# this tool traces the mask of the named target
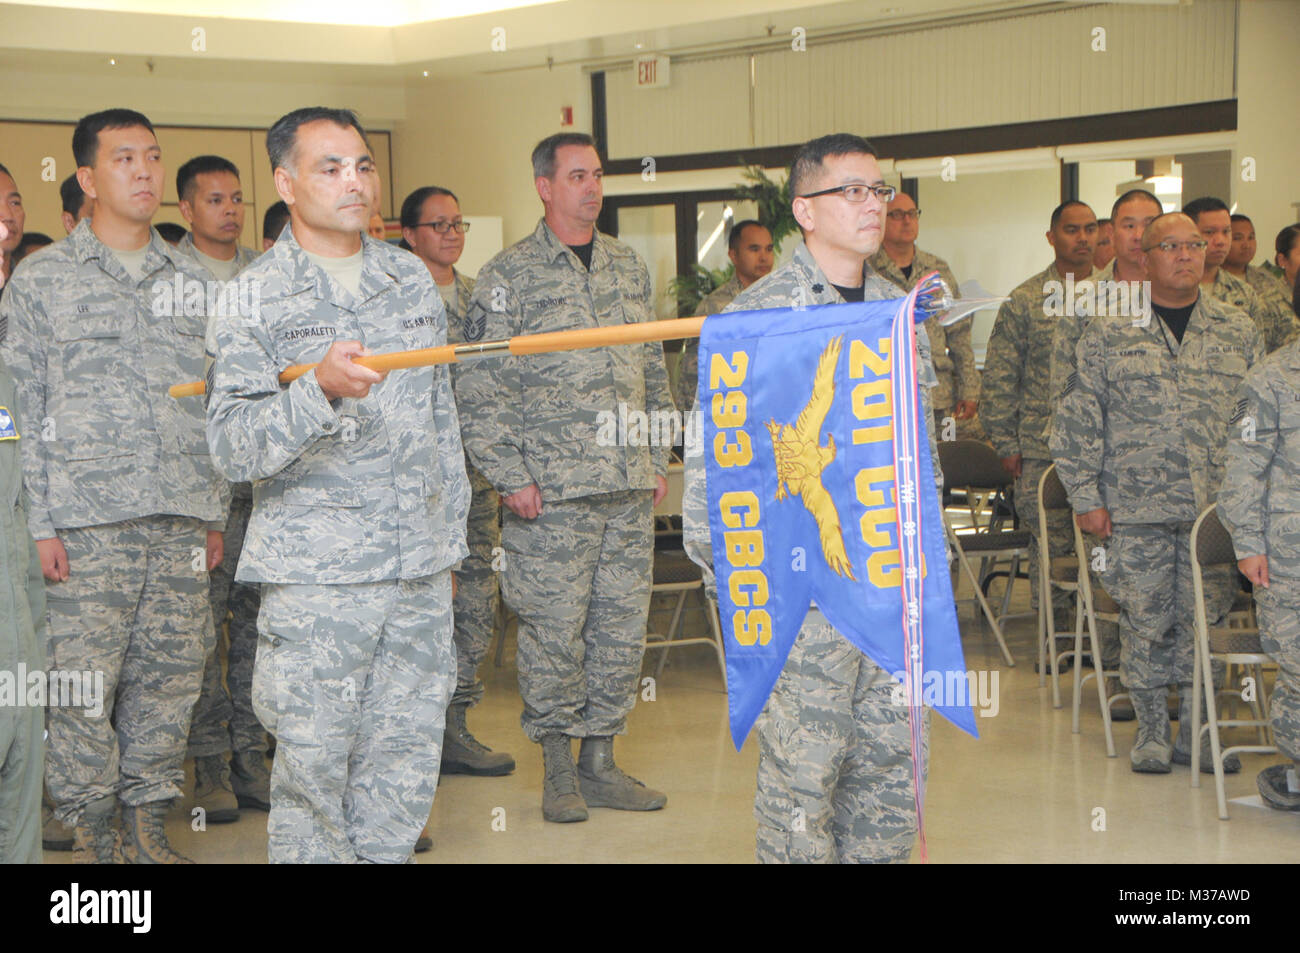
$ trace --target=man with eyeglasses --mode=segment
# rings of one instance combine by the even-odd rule
[[[502,593],[518,617],[518,657],[524,733],[541,745],[544,764],[543,819],[560,823],[585,821],[592,806],[634,811],[661,810],[668,798],[624,773],[613,758],[613,735],[623,733],[638,690],[650,596],[653,547],[652,509],[667,493],[668,440],[649,446],[630,432],[610,438],[599,422],[605,417],[675,413],[660,342],[641,345],[484,360],[461,367],[455,382],[465,444],[473,463],[500,493],[504,504]],[[633,249],[595,230],[603,195],[603,169],[593,139],[582,133],[558,133],[539,142],[532,154],[534,184],[546,210],[533,233],[493,258],[479,273],[462,330],[467,341],[494,340],[521,334],[620,325],[654,320],[649,271]],[[571,741],[582,739],[575,767]]]
[[[751,219],[733,224],[728,236],[728,256],[735,269],[734,276],[703,299],[696,310],[700,315],[712,315],[721,312],[739,293],[772,270],[775,252],[773,239],[769,230],[759,222]],[[698,338],[690,338],[684,344],[674,396],[676,406],[684,413],[692,408],[695,398],[698,381]]]
[[[908,707],[895,703],[893,678],[840,635],[814,607],[807,615],[758,723],[759,761],[756,790],[757,858],[761,863],[830,863],[907,862],[917,833]],[[868,262],[883,238],[886,206],[896,192],[884,183],[873,145],[858,136],[834,133],[802,145],[790,169],[792,209],[804,237],[790,261],[738,296],[726,311],[746,311],[898,298],[898,289],[872,271]],[[688,455],[683,510],[686,551],[705,573],[706,585],[714,585],[703,457]],[[936,383],[924,326],[916,328],[922,413],[929,415],[929,391]],[[930,445],[937,493],[941,477],[932,431]],[[928,761],[928,710],[920,759],[923,772]]]
[[[1191,218],[1180,212],[1157,216],[1143,234],[1144,265],[1150,288],[1152,314],[1101,314],[1090,321],[1077,348],[1077,369],[1065,383],[1051,434],[1051,449],[1081,529],[1106,540],[1106,589],[1120,607],[1121,673],[1137,714],[1138,732],[1130,757],[1133,772],[1169,773],[1171,763],[1190,764],[1194,596],[1189,555],[1191,528],[1199,513],[1214,502],[1223,475],[1227,441],[1246,425],[1236,394],[1249,369],[1264,353],[1262,335],[1246,315],[1205,292],[1201,285],[1207,244]],[[1213,625],[1230,607],[1236,580],[1229,567],[1204,567],[1207,616]],[[1170,744],[1169,688],[1178,688],[1181,729]],[[1202,747],[1201,770],[1213,772],[1206,739]],[[1235,756],[1223,766],[1230,773],[1241,769]]]
[[[976,415],[980,394],[980,378],[971,343],[971,318],[966,318],[946,328],[936,316],[926,321],[925,327],[931,346],[935,372],[939,382],[931,395],[936,424],[946,439],[986,439]],[[908,293],[922,277],[937,270],[955,297],[959,286],[946,261],[916,247],[921,211],[910,195],[898,192],[888,206],[882,246],[870,259],[871,269]],[[951,431],[945,429],[950,419],[955,425]]]
[[[1194,222],[1206,243],[1205,270],[1200,283],[1206,292],[1250,316],[1264,336],[1267,353],[1277,350],[1300,332],[1293,315],[1283,301],[1263,298],[1245,281],[1223,267],[1230,251],[1232,239],[1232,223],[1229,208],[1222,200],[1214,197],[1201,197],[1186,203],[1183,210]]]
[[[1089,279],[1096,288],[1096,301],[1104,301],[1107,309],[1111,301],[1124,302],[1126,307],[1144,306],[1140,283],[1146,280],[1142,236],[1148,225],[1163,212],[1163,206],[1155,194],[1143,189],[1132,189],[1118,197],[1112,207],[1110,219],[1114,257]],[[1066,382],[1076,369],[1076,347],[1086,325],[1092,316],[1087,308],[1075,307],[1067,310],[1057,320],[1053,336],[1051,364],[1051,390],[1054,410]],[[1115,622],[1099,619],[1095,622],[1104,671],[1116,671],[1120,664],[1120,647],[1118,626]],[[1135,716],[1132,706],[1125,698],[1111,703],[1111,718],[1115,721],[1132,721]],[[1127,690],[1118,677],[1108,677],[1106,688],[1108,696],[1126,694]],[[1105,576],[1090,564],[1091,581],[1094,591],[1106,590]],[[1102,541],[1090,535],[1085,537],[1089,553]]]
[[[1039,480],[1052,462],[1047,442],[1052,408],[1051,359],[1054,330],[1067,309],[1061,306],[1063,288],[1090,277],[1098,223],[1090,206],[1073,199],[1053,209],[1046,237],[1056,256],[1053,263],[1018,286],[998,311],[988,344],[983,374],[984,400],[981,411],[982,422],[1007,472],[1015,478],[1015,505],[1021,526],[1028,529],[1033,539],[1029,560],[1032,608],[1037,612],[1039,599],[1039,526],[1037,510]],[[1048,512],[1048,550],[1052,559],[1073,553],[1073,533],[1067,513]],[[1057,589],[1052,595],[1056,630],[1072,630],[1072,605],[1069,593]]]
[[[515,761],[509,754],[493,751],[471,735],[466,722],[467,709],[482,700],[485,687],[477,675],[495,630],[499,599],[498,577],[493,568],[494,551],[500,544],[500,505],[498,492],[466,457],[466,468],[473,493],[467,523],[467,543],[471,552],[457,571],[458,593],[453,601],[454,633],[458,669],[457,684],[448,710],[440,773],[488,776],[507,775],[515,769]],[[475,281],[454,268],[462,254],[470,224],[463,219],[457,197],[445,188],[426,186],[413,191],[402,204],[400,220],[404,240],[428,268],[447,309],[449,344],[466,341],[464,326]],[[451,365],[453,381],[462,367]]]

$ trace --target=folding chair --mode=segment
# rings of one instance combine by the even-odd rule
[[[665,666],[669,649],[688,645],[709,644],[716,653],[725,689],[727,679],[723,642],[716,605],[705,589],[702,571],[681,549],[660,549],[656,547],[653,559],[652,599],[656,594],[675,593],[677,597],[667,633],[647,632],[647,650],[663,650],[654,674],[659,678]],[[667,476],[668,492],[654,512],[656,521],[672,522],[674,517],[680,518],[684,488],[684,467],[679,463],[670,463]],[[688,593],[697,590],[700,594],[710,626],[711,637],[679,638]]]
[[[1215,506],[1211,505],[1202,512],[1194,524],[1190,541],[1195,602],[1195,637],[1193,697],[1197,699],[1204,683],[1207,723],[1200,725],[1200,704],[1192,704],[1192,746],[1191,787],[1200,787],[1200,744],[1203,731],[1209,733],[1214,770],[1218,815],[1221,820],[1228,820],[1223,761],[1236,752],[1277,753],[1277,747],[1272,744],[1221,746],[1220,727],[1256,727],[1262,742],[1267,741],[1270,723],[1267,717],[1268,703],[1264,693],[1263,667],[1273,661],[1262,649],[1257,626],[1210,626],[1206,609],[1202,567],[1227,564],[1235,567],[1237,560],[1230,536],[1219,519]],[[1216,691],[1212,673],[1212,658],[1218,658],[1228,665],[1248,666],[1254,678],[1256,693],[1251,703],[1255,719],[1218,719],[1217,698],[1219,694],[1240,698],[1235,690]]]
[[[1020,559],[1028,554],[1031,538],[1029,531],[1003,528],[995,518],[984,527],[976,526],[976,532],[959,534],[946,507],[943,514],[945,530],[958,562],[971,584],[975,597],[992,629],[1008,667],[1016,664],[1006,643],[999,616],[994,614],[983,592],[983,581],[971,566],[968,555],[977,555],[987,561],[1009,558],[1012,566],[1004,596],[1004,613]],[[945,487],[966,489],[969,494],[982,490],[1004,490],[1014,483],[989,445],[974,440],[941,441],[938,446]]]
[[[1072,733],[1080,734],[1080,711],[1083,683],[1095,678],[1102,715],[1108,757],[1116,757],[1109,705],[1122,698],[1106,699],[1105,678],[1119,672],[1102,670],[1100,646],[1096,634],[1096,618],[1118,621],[1118,607],[1103,590],[1093,590],[1087,569],[1090,555],[1054,463],[1039,480],[1037,514],[1039,529],[1039,611],[1038,615],[1040,688],[1050,666],[1054,708],[1062,708],[1058,670],[1063,659],[1073,659]],[[1073,556],[1050,558],[1047,520],[1048,511],[1068,511],[1073,532],[1075,552]],[[1075,625],[1073,633],[1056,631],[1051,598],[1053,588],[1073,593],[1075,605]],[[1094,666],[1089,675],[1082,674],[1083,640],[1085,630]],[[1072,639],[1072,647],[1057,653],[1056,639]]]
[[[1075,574],[1078,596],[1081,600],[1085,626],[1076,625],[1076,635],[1073,656],[1076,661],[1073,670],[1072,733],[1080,734],[1080,705],[1082,694],[1082,684],[1090,678],[1096,678],[1108,757],[1116,757],[1110,708],[1118,701],[1129,696],[1124,692],[1108,698],[1105,688],[1107,677],[1119,675],[1118,671],[1102,669],[1101,648],[1096,634],[1098,620],[1119,623],[1119,608],[1104,590],[1093,590],[1090,573],[1082,568],[1090,565],[1090,557],[1082,531],[1076,521],[1072,519],[1075,553]],[[1064,490],[1053,463],[1040,486],[1040,508],[1045,497],[1056,503],[1058,493],[1064,498]],[[1082,659],[1082,635],[1086,625],[1089,647],[1094,663],[1094,671],[1085,677],[1077,660]]]

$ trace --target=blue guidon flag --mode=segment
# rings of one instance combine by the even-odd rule
[[[948,554],[924,419],[920,412],[915,351],[915,324],[929,316],[917,300],[933,301],[943,289],[931,275],[905,298],[863,303],[723,314],[707,318],[701,334],[699,391],[713,558],[726,651],[732,741],[739,749],[772,690],[809,608],[814,603],[834,628],[899,682],[911,715],[914,764],[921,759],[920,703],[930,705],[960,728],[978,737],[968,692],[956,699],[928,689],[967,681],[949,571]]]

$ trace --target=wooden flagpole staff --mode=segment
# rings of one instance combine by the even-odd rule
[[[698,337],[705,319],[703,316],[517,336],[505,340],[447,345],[431,348],[385,353],[356,358],[354,362],[377,371],[384,371],[467,361],[510,354],[517,356],[685,338]],[[173,385],[168,392],[174,398],[203,395],[205,388],[204,381]],[[286,385],[318,366],[314,363],[293,365],[280,372],[279,381]]]

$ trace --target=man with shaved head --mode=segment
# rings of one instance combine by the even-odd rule
[[[1104,314],[1090,320],[1076,349],[1076,369],[1069,375],[1058,401],[1049,445],[1081,528],[1106,541],[1103,584],[1120,608],[1121,674],[1137,712],[1138,732],[1130,757],[1133,772],[1169,773],[1171,763],[1189,764],[1194,599],[1189,556],[1191,528],[1199,513],[1216,500],[1228,439],[1241,425],[1235,395],[1248,370],[1264,353],[1264,341],[1250,317],[1201,291],[1207,242],[1191,218],[1179,212],[1157,216],[1142,234],[1143,266],[1150,284],[1151,310],[1142,314]],[[1230,608],[1234,580],[1224,566],[1205,571],[1207,612],[1212,623]],[[1176,686],[1180,700],[1180,732],[1171,746],[1167,695]],[[1213,771],[1206,744],[1202,749],[1201,770]],[[1224,764],[1229,772],[1241,769],[1235,758]]]

